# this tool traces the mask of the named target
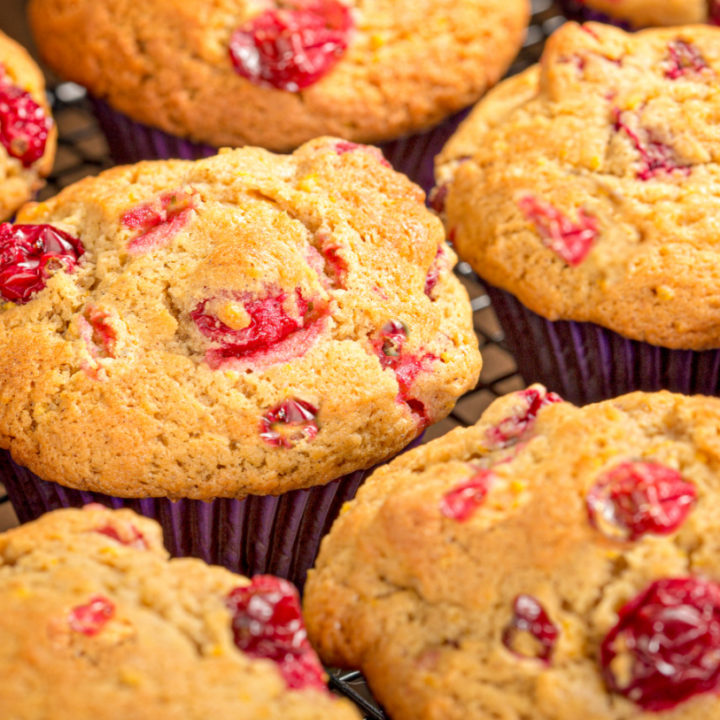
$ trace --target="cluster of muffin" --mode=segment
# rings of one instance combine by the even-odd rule
[[[720,395],[720,272],[714,237],[720,210],[720,35],[714,3],[582,2],[572,12],[604,12],[634,26],[704,23],[629,33],[608,24],[565,24],[548,40],[541,62],[491,89],[441,150],[460,110],[481,97],[504,73],[521,45],[530,10],[527,1],[296,0],[195,5],[156,0],[144,6],[112,0],[30,0],[30,17],[41,53],[55,71],[88,87],[115,159],[143,160],[76,183],[45,202],[29,202],[52,165],[56,138],[39,71],[10,39],[0,39],[0,217],[0,272],[0,476],[23,525],[0,536],[0,670],[14,681],[0,686],[0,707],[15,720],[184,717],[355,718],[354,707],[327,694],[323,662],[361,668],[392,718],[592,720],[700,720],[720,712],[720,549],[717,544],[720,399],[686,394]],[[466,291],[453,273],[454,247],[483,279],[526,382],[542,382],[494,401],[477,424],[405,452],[476,383],[482,365]],[[421,168],[435,160],[437,184],[429,196],[399,169],[424,182]],[[305,589],[306,631],[296,588]]]

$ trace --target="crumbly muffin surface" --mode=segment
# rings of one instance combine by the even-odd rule
[[[520,48],[529,16],[528,0],[304,0],[300,2],[269,2],[265,0],[230,0],[189,3],[172,0],[153,0],[141,6],[128,0],[34,0],[29,9],[36,40],[45,60],[62,75],[87,86],[95,94],[134,119],[174,134],[216,146],[252,144],[283,151],[319,135],[330,134],[361,141],[387,139],[431,125],[475,100],[500,78]],[[252,81],[236,72],[229,50],[238,28],[254,28],[264,22],[270,35],[279,28],[277,18],[293,21],[296,11],[319,19],[320,24],[342,13],[342,32],[332,57],[333,65],[306,87],[291,91]],[[299,33],[283,47],[269,48],[268,55],[282,55],[290,44],[299,43]],[[245,46],[236,53],[251,52],[250,67],[263,63]],[[332,34],[317,43],[335,42]]]
[[[45,245],[62,246],[45,271],[29,281],[19,270],[1,289],[7,300],[0,310],[0,444],[40,477],[74,487],[127,497],[158,496],[206,498],[269,494],[320,484],[378,462],[402,449],[428,424],[448,414],[458,396],[475,384],[481,364],[467,294],[451,271],[456,257],[445,243],[441,223],[424,207],[422,190],[390,169],[376,150],[332,139],[319,139],[284,157],[248,147],[198,162],[168,161],[116,168],[73,185],[48,202],[23,208],[7,242],[33,248],[31,233],[43,233]]]
[[[720,280],[715,242],[720,211],[720,138],[716,129],[720,106],[720,29],[702,26],[649,30],[630,35],[609,25],[567,23],[549,39],[540,65],[504,82],[481,103],[443,150],[436,170],[445,200],[446,221],[459,253],[488,281],[513,293],[525,305],[546,318],[596,322],[630,338],[672,348],[700,350],[720,347],[720,324],[716,310],[720,299]]]
[[[51,171],[55,153],[57,131],[53,123],[45,94],[44,79],[40,70],[26,51],[12,39],[0,32],[0,221],[7,219],[43,185],[42,179]],[[27,144],[36,144],[30,149]]]
[[[720,570],[718,490],[720,400],[666,393],[635,393],[579,409],[560,400],[538,385],[495,401],[475,426],[455,431],[401,457],[375,472],[344,510],[326,539],[306,585],[304,600],[309,635],[325,662],[362,668],[376,695],[394,719],[442,720],[576,720],[580,717],[596,720],[700,720],[720,713]]]
[[[111,720],[130,717],[145,720],[158,717],[187,720],[254,718],[305,720],[321,717],[349,720],[360,717],[347,701],[331,697],[322,687],[290,689],[274,661],[249,656],[233,644],[232,615],[227,599],[236,588],[248,588],[248,579],[193,559],[168,560],[158,525],[127,510],[113,512],[96,505],[82,510],[62,510],[0,535],[0,669],[5,680],[0,688],[0,704],[4,717],[20,720]]]

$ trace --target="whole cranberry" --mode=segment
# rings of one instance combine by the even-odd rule
[[[2,223],[0,227],[0,294],[6,300],[21,304],[28,302],[34,294],[44,288],[49,277],[56,270],[63,269],[67,272],[73,271],[84,251],[81,241],[56,227],[46,224],[35,225]]]
[[[603,640],[600,651],[600,663],[606,684],[611,691],[622,695],[646,710],[657,712],[670,709],[701,693],[716,692],[720,689],[720,584],[693,577],[659,579],[620,609],[618,622]]]
[[[346,51],[352,22],[349,8],[336,0],[295,0],[290,7],[269,9],[237,28],[230,39],[229,51],[234,68],[241,75],[255,84],[295,92],[312,85],[329,72]]]
[[[312,688],[326,690],[323,668],[309,643],[301,613],[298,593],[294,586],[285,580],[268,575],[259,575],[254,577],[248,586],[235,588],[228,596],[227,605],[232,614],[232,626],[234,641],[239,649],[252,657],[271,659],[277,664],[289,688],[295,689]]]
[[[587,495],[586,502],[590,523],[609,538],[634,541],[648,533],[663,535],[673,532],[682,524],[693,506],[697,493],[694,485],[684,480],[678,471],[657,463],[636,461],[620,463],[602,475]]]

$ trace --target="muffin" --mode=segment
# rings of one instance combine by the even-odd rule
[[[648,30],[631,35],[607,25],[567,23],[548,40],[540,65],[502,83],[475,110],[438,157],[435,202],[444,212],[454,246],[489,286],[490,295],[526,382],[541,381],[575,403],[594,401],[636,389],[653,390],[662,388],[689,393],[719,394],[720,326],[715,308],[720,301],[719,260],[715,242],[720,205],[720,146],[716,118],[720,108],[720,29],[703,26]]]
[[[360,142],[377,142],[423,130],[476,101],[505,71],[520,48],[529,18],[529,0],[372,0],[366,3],[355,0],[235,0],[229,3],[183,3],[153,0],[141,6],[119,0],[33,0],[29,7],[30,19],[41,55],[61,76],[85,85],[98,100],[98,114],[117,162],[170,157],[195,158],[214,154],[219,146],[255,145],[286,152],[315,136],[329,134]],[[402,168],[413,168],[413,157],[406,157]]]
[[[252,573],[271,570],[299,581],[315,553],[320,534],[362,479],[363,471],[401,451],[429,425],[449,413],[458,397],[476,383],[481,363],[467,294],[451,271],[456,257],[445,243],[442,225],[425,207],[423,191],[388,166],[377,150],[326,137],[307,143],[291,155],[275,155],[258,148],[244,148],[199,161],[157,161],[116,168],[70,186],[48,202],[23,207],[15,225],[0,225],[0,238],[6,249],[31,255],[38,269],[33,274],[16,262],[2,265],[0,291],[6,301],[0,310],[0,443],[20,466],[6,463],[4,480],[22,521],[54,507],[97,501],[130,506],[161,521],[172,553],[194,555]]]
[[[57,134],[45,95],[45,87],[42,73],[26,51],[12,39],[0,31],[0,221],[7,219],[42,186],[44,177],[48,175],[53,165]]]
[[[193,720],[247,718],[308,720],[319,717],[346,720],[361,718],[348,701],[329,695],[322,667],[307,640],[297,593],[289,582],[263,575],[250,580],[194,559],[168,560],[158,525],[127,510],[112,512],[98,506],[86,506],[86,510],[66,509],[47,514],[40,520],[0,535],[0,666],[5,681],[0,686],[0,703],[5,717],[15,720],[88,720],[178,718]]]
[[[307,580],[304,605],[309,637],[325,662],[361,668],[393,720],[477,720],[529,718],[536,720],[706,720],[720,715],[720,519],[718,515],[720,399],[639,392],[579,409],[537,385],[495,401],[474,427],[456,430],[399,458],[373,474],[334,525]]]
[[[629,28],[638,28],[652,26],[672,26],[699,23],[720,24],[720,3],[716,0],[664,0],[660,3],[655,0],[559,0],[564,13],[576,20],[593,20],[612,23]]]

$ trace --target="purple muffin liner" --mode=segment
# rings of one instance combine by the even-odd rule
[[[583,3],[576,0],[557,0],[562,12],[567,18],[581,22],[594,21],[614,25],[627,31],[635,29],[627,22],[611,16],[600,11],[594,10],[588,7]]]
[[[194,160],[217,154],[217,148],[178,137],[132,120],[125,115],[113,109],[105,102],[96,98],[91,99],[98,122],[107,139],[111,156],[116,163],[123,164],[149,159],[166,159],[177,158]],[[465,109],[430,130],[378,145],[395,169],[404,173],[428,192],[434,184],[433,160],[470,110]]]
[[[128,499],[68,488],[57,483],[45,481],[12,460],[9,452],[0,449],[0,480],[4,485],[20,522],[30,521],[51,510],[69,507],[80,507],[89,503],[98,503],[114,509],[127,508],[159,522],[163,530],[165,544],[171,555],[178,557],[192,556],[248,576],[267,573],[289,579],[302,589],[308,570],[314,562],[322,538],[326,535],[344,503],[353,498],[362,482],[374,469],[357,471],[322,486],[288,492],[280,496],[250,496],[242,500],[218,498],[208,502],[189,499],[173,501],[163,498]],[[419,445],[422,439],[421,434],[406,450]]]
[[[669,349],[626,338],[608,329],[589,322],[550,321],[532,312],[508,292],[486,285],[494,309],[505,333],[505,339],[518,364],[518,370],[527,383],[540,382],[566,399],[579,405],[610,398],[636,390],[653,391],[665,389],[686,394],[720,395],[720,350],[697,351]]]

